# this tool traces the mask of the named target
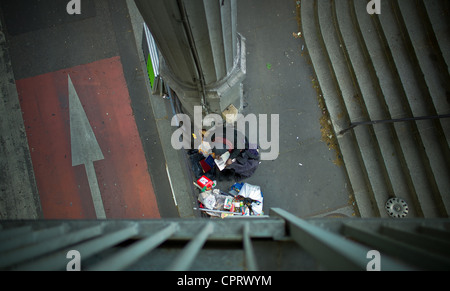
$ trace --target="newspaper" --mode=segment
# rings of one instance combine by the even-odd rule
[[[220,156],[219,159],[215,159],[215,162],[220,171],[222,171],[226,166],[226,164],[230,156],[230,152],[227,151],[227,152]]]

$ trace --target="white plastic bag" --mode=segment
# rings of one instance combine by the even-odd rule
[[[263,213],[263,196],[259,186],[252,185],[247,183],[244,183],[239,193],[239,196],[241,196],[245,198],[249,198],[255,201],[257,201],[252,203],[252,209],[255,215],[262,215]]]
[[[214,194],[213,196],[211,191],[205,191],[207,192],[200,193],[198,201],[199,200],[205,207],[205,208],[213,210],[216,205],[216,199]]]

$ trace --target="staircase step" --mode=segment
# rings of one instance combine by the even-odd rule
[[[394,7],[391,9],[384,9],[384,12],[378,16],[380,27],[379,33],[382,33],[386,40],[394,63],[401,81],[401,84],[407,98],[407,104],[411,109],[413,116],[426,116],[435,115],[435,112],[428,105],[427,99],[422,97],[430,94],[419,85],[421,81],[415,65],[409,56],[410,50],[405,42],[406,35],[398,24],[395,13]],[[416,122],[418,133],[421,138],[425,152],[429,161],[429,166],[426,165],[429,172],[428,178],[435,189],[434,193],[448,193],[450,186],[448,163],[446,161],[446,151],[445,146],[441,142],[441,133],[438,128],[439,121],[431,120],[425,120]],[[448,208],[444,208],[441,195],[435,195],[434,198],[439,206],[441,212],[446,216],[450,213]]]
[[[429,46],[425,41],[427,36],[434,41],[431,28],[441,24],[431,23],[427,14],[417,12],[420,2],[394,1],[385,6],[381,15],[368,15],[366,9],[367,1],[342,0],[328,1],[302,0],[301,5],[301,15],[303,35],[335,132],[339,132],[353,122],[448,114],[448,103],[445,99],[447,84],[441,81],[439,73],[442,66],[433,65],[433,60],[428,57],[427,51],[436,54],[437,40]],[[447,217],[449,213],[450,185],[448,164],[449,151],[446,133],[448,119],[359,126],[337,138],[361,217],[388,216],[383,206],[390,197],[400,197],[410,204],[409,217]],[[417,31],[416,35],[409,37],[413,31]],[[409,31],[406,27],[414,22]],[[434,6],[429,3],[422,5]]]
[[[417,59],[418,66],[415,68],[420,69],[419,74],[424,77],[424,82],[429,94],[427,102],[432,114],[441,115],[450,113],[450,102],[446,99],[446,95],[450,93],[450,85],[448,78],[444,79],[435,60],[431,56],[434,54],[433,47],[427,37],[426,27],[421,20],[420,13],[413,1],[398,0],[398,6],[397,11],[401,12],[402,19],[404,23],[404,30],[408,35],[414,50],[414,55]],[[440,185],[442,200],[448,214],[450,209],[450,170],[449,166],[450,160],[450,118],[442,118],[434,122],[438,132],[439,140],[441,144],[443,165],[442,162],[438,171],[439,175],[436,177],[438,185]]]
[[[423,0],[421,3],[421,8],[428,17],[428,19],[431,25],[432,34],[431,37],[435,39],[435,42],[439,48],[441,53],[437,56],[445,62],[444,69],[450,75],[450,33],[449,35],[450,23],[447,21],[450,16],[450,2],[446,0]]]
[[[361,93],[361,102],[363,102],[370,120],[392,119],[377,78],[374,74],[373,65],[366,48],[365,43],[361,42],[359,36],[359,26],[352,21],[355,12],[351,3],[347,0],[335,0],[336,18],[336,22],[339,27],[339,33],[342,38],[343,47],[348,59],[349,64],[355,77],[355,82]],[[385,164],[389,181],[392,185],[393,195],[399,196],[408,201],[416,201],[414,189],[408,171],[404,171],[405,160],[402,149],[399,143],[399,138],[394,124],[381,124],[373,127],[373,131],[378,141],[382,158]],[[413,207],[410,212],[409,216],[422,216],[420,207]],[[420,206],[416,202],[415,206]]]
[[[446,92],[450,93],[450,85],[447,78],[443,79],[443,75],[438,69],[438,61],[433,45],[427,35],[426,26],[423,22],[429,20],[422,18],[414,1],[402,0],[398,0],[398,9],[401,13],[401,17],[404,23],[405,28],[414,50],[414,54],[417,58],[418,66],[422,73],[431,98],[429,101],[430,106],[432,105],[437,114],[442,115],[450,113],[450,104],[446,99]],[[440,120],[446,140],[446,148],[450,143],[450,119],[445,118]]]
[[[391,118],[402,118],[414,115],[407,105],[406,98],[400,82],[395,64],[390,57],[390,51],[385,49],[372,19],[361,13],[355,15],[362,37],[372,63],[377,78],[379,82],[384,101],[390,113]],[[429,176],[425,170],[428,163],[428,157],[421,152],[421,138],[416,134],[418,131],[415,123],[407,122],[405,123],[397,123],[394,125],[398,138],[399,143],[404,157],[404,165],[405,171],[409,176],[412,184],[411,195],[414,195],[410,201],[407,196],[401,197],[404,193],[398,193],[397,196],[420,205],[419,210],[424,217],[438,217],[439,213],[436,209],[435,203],[432,197],[434,196],[429,179],[434,177]],[[355,10],[359,10],[363,9],[363,5],[357,1],[355,3]]]
[[[312,0],[303,0],[301,3],[301,17],[303,33],[307,49],[315,70],[317,80],[320,86],[335,132],[337,133],[346,128],[349,123],[349,118],[344,104],[340,98],[336,89],[336,81],[329,71],[330,61],[328,56],[324,50],[320,33],[316,20],[317,7],[316,6],[317,2]],[[359,211],[360,217],[377,217],[381,215],[377,205],[374,203],[373,192],[367,183],[368,177],[367,171],[362,165],[362,157],[355,140],[353,133],[341,136],[338,136],[339,145],[343,160],[346,167],[349,179]]]
[[[339,89],[349,115],[351,122],[366,121],[370,119],[366,108],[359,90],[354,87],[354,80],[351,79],[352,73],[349,69],[349,65],[348,60],[342,51],[343,45],[338,38],[336,30],[334,26],[331,2],[325,1],[318,1],[319,20],[324,42],[331,60],[333,72],[336,76]],[[390,181],[386,180],[387,170],[383,161],[379,144],[374,131],[373,127],[358,127],[353,130],[368,176],[369,183],[375,195],[374,196],[381,217],[387,216],[386,212],[382,210],[385,203],[388,199],[394,195]]]
[[[334,17],[332,4],[328,2],[318,2],[319,20],[324,41],[331,59],[332,67],[337,78],[340,91],[352,122],[382,119],[389,118],[377,102],[370,77],[366,74],[368,70],[362,57],[356,61],[357,54],[362,55],[358,48],[352,45],[353,51],[348,52],[344,42],[338,38],[339,34],[333,23],[340,23],[341,19],[333,22]],[[353,130],[357,140],[368,174],[369,179],[378,208],[382,210],[388,198],[400,195],[411,201],[409,189],[404,177],[400,161],[392,153],[396,153],[395,143],[388,125],[381,125],[374,127],[358,127]],[[418,217],[417,211],[411,206],[409,216]],[[380,211],[381,216],[387,215],[384,211]]]

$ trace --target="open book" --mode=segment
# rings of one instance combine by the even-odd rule
[[[230,152],[227,151],[227,152],[222,155],[221,156],[219,159],[215,159],[215,162],[220,171],[222,171],[226,166],[226,164],[230,156]]]

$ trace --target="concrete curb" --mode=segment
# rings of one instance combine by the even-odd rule
[[[180,153],[171,146],[171,138],[173,131],[171,124],[171,118],[172,114],[167,111],[166,102],[163,98],[152,96],[150,84],[146,82],[147,89],[155,118],[159,136],[162,146],[166,163],[166,168],[173,195],[179,214],[181,218],[191,218],[196,217],[193,207],[196,207],[196,203],[193,199],[191,192],[191,187],[184,169],[183,161],[180,156]],[[143,53],[140,49],[142,45],[143,20],[133,0],[126,0],[128,9],[140,60],[142,69],[146,73],[146,64]]]
[[[0,22],[0,114],[1,121],[0,127],[0,219],[5,220],[28,219],[39,219],[43,217],[42,210],[34,173],[20,105],[13,72],[8,50],[8,46],[3,29],[2,23]]]

